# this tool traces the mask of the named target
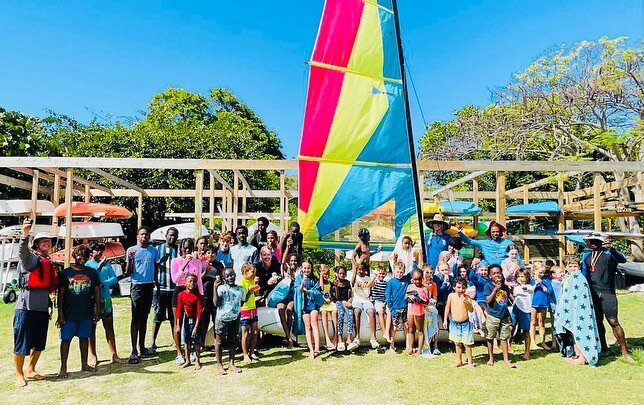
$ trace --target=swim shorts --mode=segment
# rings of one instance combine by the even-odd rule
[[[469,321],[469,319],[459,322],[450,319],[449,328],[449,340],[455,343],[461,343],[465,345],[470,346],[474,344],[474,334],[472,326]]]

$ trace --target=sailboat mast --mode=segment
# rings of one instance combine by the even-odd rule
[[[427,259],[427,255],[426,246],[424,238],[423,219],[422,203],[420,193],[416,159],[413,136],[410,112],[408,93],[406,79],[405,66],[403,52],[399,19],[398,14],[397,0],[392,0],[399,55],[402,83],[404,101],[406,113],[406,119],[408,138],[408,144],[410,152],[412,175],[414,189],[414,193],[417,209],[416,213],[418,218],[419,232],[423,257],[425,262]]]

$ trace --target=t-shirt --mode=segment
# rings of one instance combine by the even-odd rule
[[[409,309],[409,314],[416,316],[423,316],[425,312],[425,308],[429,299],[428,294],[426,289],[423,288],[416,290],[418,297],[423,302],[414,302],[410,304]]]
[[[138,245],[136,245],[127,249],[126,258],[132,250],[135,252],[134,261],[131,277],[132,284],[149,284],[154,283],[155,264],[159,261],[159,253],[157,249],[149,245],[144,248]]]
[[[88,267],[83,267],[80,271],[70,267],[60,273],[59,281],[64,289],[63,302],[63,311],[66,321],[79,321],[93,317],[95,304],[94,288],[100,286],[100,281],[96,270]]]
[[[267,244],[267,233],[261,234],[259,230],[256,230],[250,240],[249,239],[249,244],[255,247],[258,251],[264,246]]]
[[[215,259],[216,261],[221,263],[224,267],[225,268],[230,268],[232,265],[232,260],[230,252],[230,249],[226,251],[220,250],[218,250]]]
[[[186,277],[190,274],[193,274],[197,276],[197,284],[199,292],[202,296],[204,291],[203,287],[202,274],[204,270],[204,264],[201,260],[194,258],[187,264],[186,268],[182,271],[185,260],[183,257],[177,257],[171,261],[171,276],[174,283],[179,286],[185,286]]]
[[[371,278],[368,276],[364,276],[356,275],[356,282],[353,288],[353,301],[363,303],[370,302],[369,297],[371,293],[371,287],[366,286],[371,282]]]
[[[504,284],[501,289],[496,292],[495,299],[490,303],[488,303],[488,308],[487,310],[489,314],[497,318],[502,319],[510,316],[508,308],[510,304],[509,299],[509,288]],[[495,287],[494,283],[490,283],[485,285],[483,292],[486,297],[491,294]]]
[[[245,290],[241,286],[235,285],[224,284],[217,287],[217,294],[219,298],[216,316],[217,321],[229,322],[238,318],[240,314],[240,309],[245,300],[246,294]]]
[[[532,300],[532,306],[536,308],[547,308],[549,305],[549,297],[550,295],[554,296],[551,283],[549,279],[545,278],[539,283],[535,283],[534,294]],[[543,291],[542,286],[546,287],[546,291]]]
[[[351,290],[350,282],[346,279],[342,280],[336,279],[333,289],[332,288],[333,294],[333,301],[345,301],[349,299]]]
[[[248,300],[241,306],[241,310],[251,310],[256,308],[255,295],[251,294]],[[247,294],[250,289],[250,287],[254,285],[255,284],[253,279],[247,279],[242,277],[240,284],[240,288],[241,286],[244,290],[244,293]]]
[[[427,288],[429,295],[435,299],[437,299],[438,293],[437,285],[433,280],[427,281],[423,280],[423,285]]]
[[[181,319],[182,314],[184,314],[190,319],[196,319],[200,318],[203,312],[204,308],[202,303],[203,299],[201,295],[196,292],[192,292],[187,290],[187,289],[178,294],[177,299],[177,304],[175,314],[175,319]]]
[[[407,304],[405,300],[405,296],[407,287],[410,283],[411,279],[411,272],[400,279],[394,277],[387,281],[385,295],[387,306],[391,311],[397,311],[395,310],[406,308]]]
[[[113,268],[109,262],[105,263],[99,273],[98,270],[99,262],[93,259],[86,262],[86,266],[93,269],[97,271],[101,284],[101,298],[106,298],[111,296],[111,287],[117,284],[118,280]]]
[[[448,283],[445,283],[445,277],[441,274],[435,274],[433,280],[437,287],[437,302],[443,303],[447,301],[448,297],[454,290],[454,278],[448,275],[447,277]]]
[[[428,258],[427,262],[432,266],[432,268],[436,269],[439,260],[439,256],[441,252],[447,250],[450,236],[445,234],[437,235],[432,233],[428,238],[427,250]]]
[[[171,272],[171,264],[172,260],[176,258],[178,254],[177,246],[168,246],[164,243],[165,244],[158,245],[156,248],[159,254],[159,258],[162,258],[168,251],[169,255],[167,259],[159,262],[159,273],[158,277],[160,289],[162,291],[174,291],[175,285],[172,279]]]
[[[587,279],[592,291],[615,293],[615,275],[617,271],[617,264],[626,262],[625,256],[621,253],[614,249],[605,249],[597,252],[589,251],[585,252],[581,261],[581,271]]]
[[[381,281],[377,280],[376,280],[371,290],[373,299],[377,301],[385,301],[385,292],[387,283],[386,280]]]
[[[508,257],[507,250],[508,246],[514,245],[514,242],[506,238],[502,238],[498,241],[490,239],[483,239],[479,240],[475,239],[471,239],[461,232],[460,231],[459,236],[463,242],[470,245],[478,248],[482,250],[484,257],[488,264],[501,264],[502,261]],[[521,260],[520,255],[517,260]]]
[[[485,287],[489,284],[493,284],[492,280],[487,277],[483,277],[482,275],[476,273],[475,270],[471,270],[469,277],[470,283],[475,286],[476,290],[476,298],[475,296],[476,301],[480,303],[486,301],[487,295],[484,291]]]
[[[230,255],[233,262],[233,268],[235,272],[237,280],[241,280],[242,276],[242,272],[241,270],[244,263],[248,263],[255,264],[258,260],[258,250],[253,246],[249,244],[245,245],[238,244],[230,248]]]
[[[525,313],[530,313],[532,306],[532,299],[534,290],[534,286],[530,284],[523,285],[525,286],[517,285],[513,287],[513,295],[515,298],[514,302],[514,306],[519,310]]]
[[[281,268],[279,263],[273,257],[267,270],[262,262],[256,263],[256,276],[259,277],[260,293],[260,297],[267,297],[270,292],[275,288],[276,284],[270,285],[268,283],[273,273],[281,274]]]

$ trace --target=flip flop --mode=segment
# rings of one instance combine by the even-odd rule
[[[128,360],[128,364],[139,364],[140,362],[140,360],[139,356],[133,354],[133,355],[130,356]]]

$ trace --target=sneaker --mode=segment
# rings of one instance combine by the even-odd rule
[[[438,348],[435,348],[433,352],[431,353],[435,356],[440,356],[442,354],[439,350]]]
[[[183,356],[177,356],[174,361],[177,365],[181,365],[185,363],[185,360]]]
[[[195,353],[191,353],[190,357],[190,361],[194,363],[194,361],[195,363],[197,358]]]
[[[419,356],[426,359],[436,359],[434,358],[438,357],[431,353],[424,353]]]
[[[351,351],[355,350],[359,345],[354,341],[350,343],[349,344],[347,347],[348,350]]]
[[[337,344],[337,351],[341,352],[346,350],[345,345],[343,342],[341,342]]]
[[[359,337],[355,337],[353,341],[353,343],[357,344],[358,345],[360,344],[360,340]]]
[[[372,349],[377,349],[379,346],[379,344],[377,340],[375,339],[371,339],[370,341]]]

